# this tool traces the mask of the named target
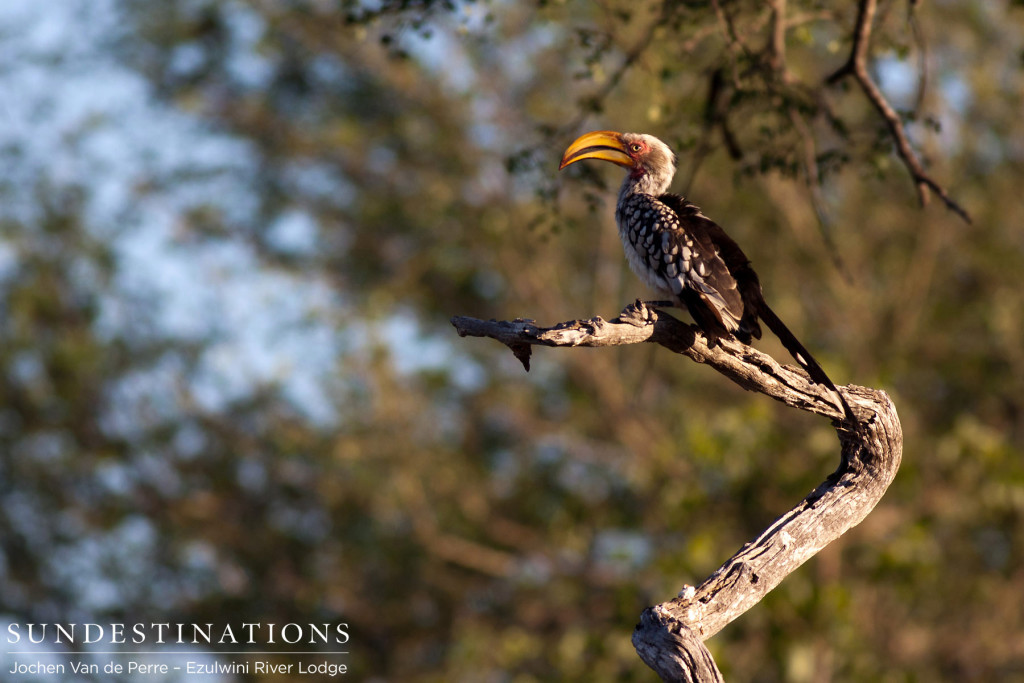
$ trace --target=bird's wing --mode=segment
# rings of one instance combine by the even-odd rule
[[[725,254],[714,239],[715,229],[724,236],[724,231],[700,213],[697,208],[674,195],[663,195],[653,202],[663,215],[660,251],[667,256],[665,261],[676,268],[662,268],[662,275],[670,286],[684,301],[696,317],[700,317],[694,309],[695,303],[710,312],[719,330],[731,334],[738,331],[745,309],[737,281],[723,256],[734,256],[726,244]],[[736,244],[729,240],[737,253],[743,255]]]
[[[659,197],[660,201],[672,210],[679,218],[681,229],[694,243],[701,258],[697,263],[696,271],[699,276],[693,283],[694,288],[708,304],[714,305],[716,317],[725,318],[723,327],[732,334],[738,333],[748,343],[750,337],[761,338],[761,329],[757,322],[757,313],[762,296],[760,282],[747,257],[737,243],[715,222],[703,215],[698,207],[678,195],[666,194]]]
[[[800,365],[806,370],[813,381],[832,390],[839,398],[847,419],[852,419],[853,414],[845,398],[811,354],[765,302],[759,280],[748,259],[736,242],[730,238],[720,226],[704,216],[697,207],[678,195],[668,194],[659,197],[660,202],[679,217],[680,232],[684,233],[698,248],[698,253],[715,255],[705,261],[712,274],[701,281],[695,280],[696,290],[705,305],[711,304],[711,309],[720,320],[724,313],[736,320],[737,329],[725,328],[747,344],[751,336],[761,338],[761,330],[756,318],[761,318]],[[707,316],[684,291],[683,299],[699,324],[707,333]],[[709,287],[721,296],[716,297],[707,293]],[[721,301],[728,301],[728,308],[721,309]],[[724,272],[713,270],[719,263]]]

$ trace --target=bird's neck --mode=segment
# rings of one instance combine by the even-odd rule
[[[662,195],[667,191],[672,179],[672,174],[655,174],[642,169],[640,170],[631,170],[626,176],[621,187],[619,197],[620,203],[632,195],[644,194],[656,197]]]

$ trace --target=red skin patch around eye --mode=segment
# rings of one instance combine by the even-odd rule
[[[646,171],[642,164],[642,158],[646,156],[650,150],[648,145],[640,140],[629,144],[629,155],[635,162],[630,174],[634,178],[638,178],[645,175]],[[633,145],[640,145],[640,150],[634,152],[632,149]]]

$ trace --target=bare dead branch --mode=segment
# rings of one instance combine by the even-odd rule
[[[927,204],[930,190],[939,196],[947,206],[969,224],[973,221],[967,211],[951,198],[948,194],[926,171],[910,143],[904,126],[899,116],[871,77],[867,67],[872,24],[877,7],[877,0],[860,0],[855,28],[853,34],[853,45],[847,62],[826,79],[826,84],[834,84],[851,75],[868,99],[885,121],[896,146],[897,152],[910,174],[917,189],[919,200],[922,206]]]
[[[828,400],[830,394],[811,382],[799,369],[778,364],[772,357],[732,340],[722,340],[712,348],[696,328],[636,301],[611,322],[599,317],[566,322],[550,327],[538,327],[532,320],[486,321],[458,316],[451,320],[461,336],[491,337],[511,346],[599,347],[646,342],[656,343],[713,368],[744,388],[761,393],[796,408],[831,418],[841,445],[840,466],[801,502],[746,545],[698,587],[685,586],[678,597],[644,611],[632,637],[639,656],[666,681],[719,683],[723,678],[703,642],[762,599],[788,575],[831,542],[862,521],[876,505],[895,476],[902,457],[902,432],[894,406],[885,392],[851,385],[840,388],[855,413],[856,423],[843,422],[843,411]]]
[[[811,382],[801,368],[781,365],[772,357],[733,339],[721,339],[711,348],[698,328],[684,323],[663,312],[651,309],[638,300],[623,311],[618,318],[609,321],[599,317],[565,322],[549,327],[538,327],[533,320],[519,319],[512,321],[486,321],[460,316],[451,319],[460,336],[488,337],[500,341],[513,349],[535,345],[555,347],[602,347],[649,342],[656,343],[700,363],[709,365],[745,389],[764,394],[789,406],[841,421],[845,413],[835,402],[833,395],[828,389]],[[521,350],[516,355],[528,370],[528,353]],[[849,400],[851,387],[839,388]],[[856,405],[850,407],[859,415]]]

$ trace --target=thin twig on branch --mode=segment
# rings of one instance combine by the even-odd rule
[[[973,221],[967,211],[955,201],[949,195],[924,169],[920,160],[910,144],[905,128],[899,116],[871,77],[868,68],[868,54],[873,21],[877,6],[877,0],[860,0],[850,56],[845,64],[826,79],[828,85],[834,84],[848,76],[852,76],[868,99],[886,122],[900,157],[908,170],[916,186],[919,200],[922,205],[927,205],[929,189],[935,192],[947,206],[969,224]]]
[[[796,408],[831,418],[841,444],[840,466],[789,512],[784,514],[697,587],[685,586],[676,598],[644,610],[632,638],[639,656],[666,681],[717,683],[723,678],[703,642],[762,599],[788,575],[830,543],[863,520],[881,498],[901,464],[902,434],[895,408],[885,392],[851,385],[840,388],[856,416],[856,423],[843,422],[844,412],[830,402],[830,392],[812,383],[800,369],[778,364],[772,357],[733,340],[721,340],[712,349],[698,329],[637,302],[612,321],[596,318],[566,322],[550,327],[539,327],[533,320],[486,321],[465,317],[451,318],[460,336],[491,337],[509,346],[528,370],[531,346],[596,347],[652,342],[708,365],[746,389],[761,393]]]

